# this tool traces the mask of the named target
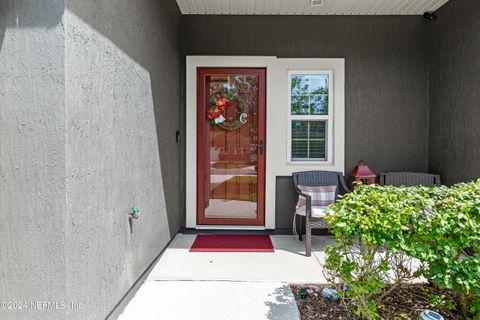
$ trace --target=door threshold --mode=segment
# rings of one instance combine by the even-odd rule
[[[258,230],[262,231],[267,229],[263,226],[249,226],[229,225],[197,225],[196,228],[198,230]]]

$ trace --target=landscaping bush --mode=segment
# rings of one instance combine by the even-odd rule
[[[480,315],[480,180],[475,182],[446,187],[427,188],[423,187],[406,187],[398,188],[389,186],[367,185],[358,186],[354,191],[346,195],[332,207],[334,214],[326,218],[337,241],[336,245],[327,249],[325,272],[328,280],[338,285],[346,307],[352,309],[355,313],[368,319],[378,319],[377,305],[403,283],[422,276],[441,288],[456,290],[463,295],[462,307],[465,314]]]

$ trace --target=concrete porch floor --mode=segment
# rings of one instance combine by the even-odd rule
[[[188,252],[195,239],[196,235],[186,234],[177,234],[174,239],[148,277],[153,280],[221,280],[244,281],[279,281],[300,283],[325,282],[322,270],[325,250],[326,246],[334,243],[334,238],[329,236],[313,236],[312,244],[313,252],[311,257],[305,257],[305,244],[292,235],[270,235],[275,251],[274,253],[193,253]]]
[[[270,236],[275,249],[274,253],[193,253],[188,252],[195,239],[196,235],[178,233],[151,272],[142,286],[119,318],[121,320],[146,319],[250,319],[254,320],[259,319],[298,320],[299,316],[297,306],[288,283],[322,283],[326,281],[321,270],[326,246],[335,242],[332,236],[313,236],[313,253],[311,257],[304,257],[305,244],[292,235],[274,235]]]

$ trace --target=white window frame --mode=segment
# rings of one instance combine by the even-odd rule
[[[305,69],[299,70],[293,69],[288,71],[288,105],[287,128],[287,164],[314,164],[318,163],[323,164],[331,164],[333,160],[334,147],[333,143],[334,139],[334,115],[335,111],[334,104],[334,74],[333,70]],[[291,76],[294,75],[328,75],[328,115],[291,115]],[[292,121],[296,120],[303,121],[327,121],[326,144],[326,159],[310,159],[292,160]]]

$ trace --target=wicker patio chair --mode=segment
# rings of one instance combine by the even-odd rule
[[[312,208],[317,211],[322,209],[325,214],[319,214],[314,217],[312,215],[311,196],[303,193],[298,186],[330,186],[337,185],[335,199],[338,199],[339,195],[349,192],[349,190],[344,180],[343,174],[339,172],[323,171],[305,171],[292,173],[295,189],[299,196],[302,196],[306,198],[306,206],[304,207],[297,208],[294,215],[294,229],[296,223],[295,218],[297,215],[301,218],[303,215],[305,218],[305,236],[306,256],[311,256],[312,229],[330,229],[330,226],[324,221],[323,216],[328,213],[328,207],[322,207]],[[302,241],[302,231],[299,235],[299,240]]]
[[[381,173],[379,176],[379,185],[388,185],[400,187],[401,186],[423,186],[427,187],[440,186],[441,184],[441,180],[440,175],[424,173],[402,172],[390,172],[386,173]]]

